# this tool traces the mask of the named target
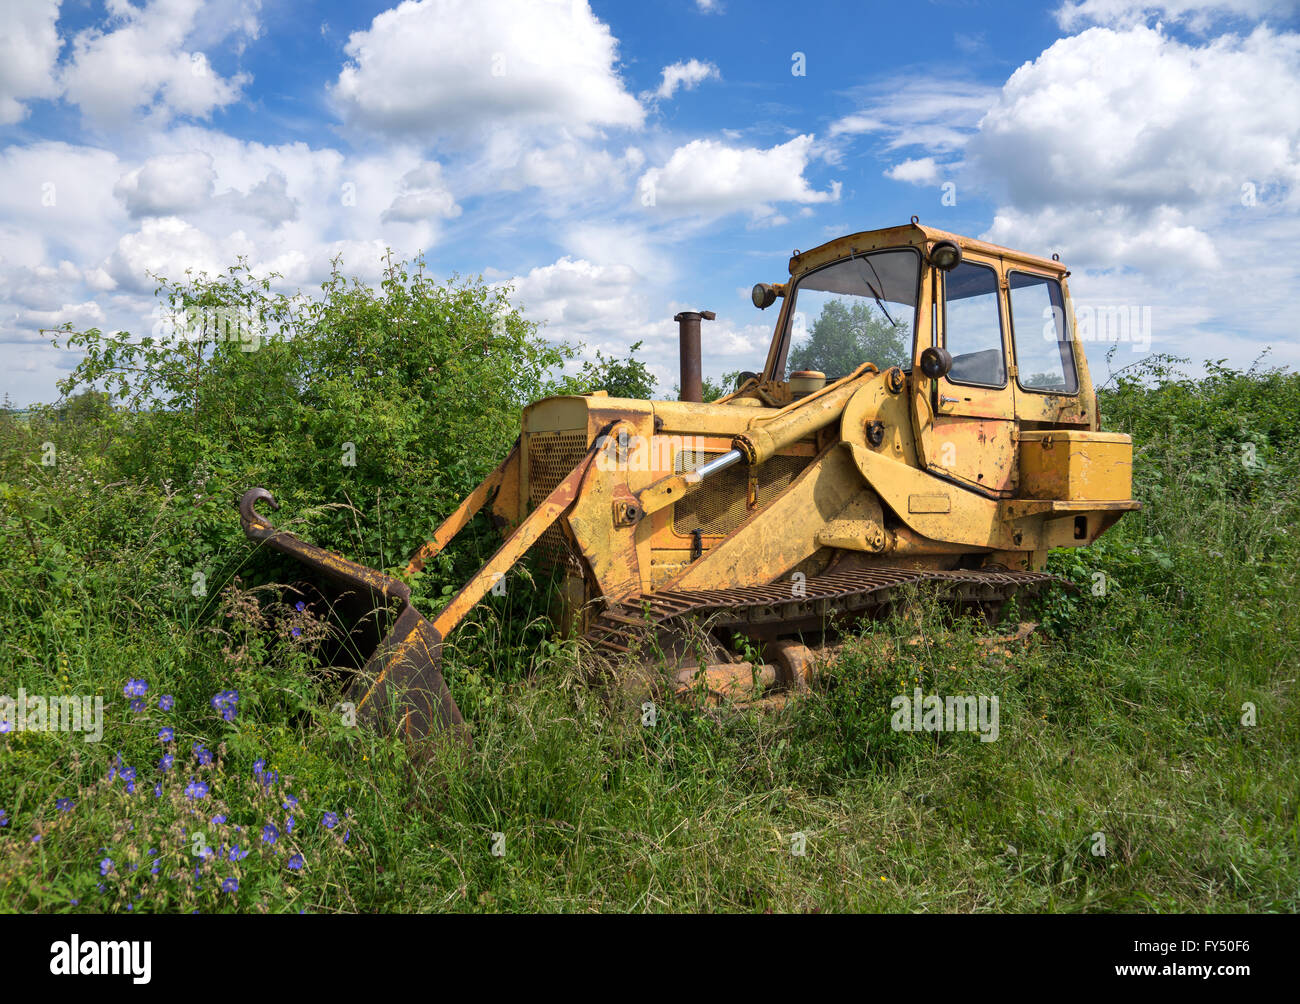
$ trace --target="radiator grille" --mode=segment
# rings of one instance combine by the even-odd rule
[[[675,504],[673,526],[678,534],[687,535],[697,530],[707,536],[724,536],[734,531],[752,511],[748,504],[748,483],[751,469],[743,465],[734,465],[708,479],[700,488]],[[789,485],[812,462],[810,457],[778,455],[755,468],[755,509],[762,508]],[[674,468],[679,472],[690,470],[722,454],[718,452],[680,451]]]
[[[529,484],[527,493],[531,509],[540,504],[581,462],[588,448],[586,433],[581,431],[568,432],[541,432],[528,435]],[[558,524],[554,524],[545,531],[534,546],[533,550],[545,565],[578,571],[580,566]]]

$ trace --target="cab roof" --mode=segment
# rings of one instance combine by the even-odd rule
[[[1011,249],[980,240],[951,233],[912,222],[901,226],[861,232],[837,238],[807,251],[797,252],[789,260],[789,271],[792,276],[851,254],[893,247],[914,246],[926,253],[937,241],[948,240],[955,242],[965,251],[970,251],[1002,258],[1010,262],[1026,265],[1060,275],[1066,274],[1066,267],[1060,261]]]

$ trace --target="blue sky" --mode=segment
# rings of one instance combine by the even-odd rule
[[[1300,364],[1293,304],[1300,187],[1300,27],[1296,0],[981,2],[976,0],[785,4],[731,0],[675,0],[654,4],[540,0],[422,0],[400,4],[169,0],[7,0],[0,43],[0,391],[19,405],[56,398],[55,382],[78,361],[40,334],[60,322],[147,333],[157,321],[149,272],[215,271],[241,255],[291,289],[317,286],[337,253],[350,271],[373,280],[383,248],[424,257],[435,275],[476,274],[515,287],[515,299],[549,334],[621,355],[636,340],[666,389],[675,380],[675,311],[706,307],[720,316],[705,329],[705,371],[714,375],[760,363],[773,320],[748,304],[751,284],[783,278],[789,253],[846,233],[901,223],[914,213],[930,225],[1065,259],[1077,301],[1100,308],[1150,309],[1149,337],[1118,346],[1116,367],[1150,350],[1249,364],[1267,346],[1275,363]],[[1103,376],[1105,345],[1089,352]]]

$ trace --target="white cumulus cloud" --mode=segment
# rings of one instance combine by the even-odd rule
[[[662,100],[671,99],[678,89],[691,90],[707,79],[720,79],[720,72],[714,64],[693,58],[686,61],[679,61],[664,67],[661,74],[661,82],[658,89],[646,95]]]
[[[1034,234],[1052,235],[1063,253],[1072,246],[1108,254],[1104,260],[1127,263],[1121,251],[1159,247],[1184,246],[1201,263],[1212,261],[1209,232],[1242,206],[1243,190],[1253,190],[1259,203],[1295,205],[1300,191],[1300,103],[1276,101],[1275,95],[1300,87],[1300,34],[1278,34],[1261,27],[1245,37],[1223,36],[1204,46],[1188,45],[1146,26],[1122,30],[1095,28],[1059,41],[1012,76],[967,149],[982,176],[999,181],[1005,203],[994,231],[1005,235],[1014,219]]]
[[[1127,0],[1067,0],[1055,12],[1055,18],[1063,29],[1072,30],[1090,24],[1129,27],[1158,17],[1171,22],[1185,22],[1195,30],[1204,31],[1217,19],[1231,17],[1259,20],[1269,17],[1296,13],[1296,0],[1157,0],[1150,2]]]
[[[401,180],[397,196],[381,218],[386,221],[412,222],[429,219],[458,217],[462,211],[451,192],[445,186],[440,165],[436,162],[429,162],[411,170]]]
[[[100,127],[120,126],[142,111],[160,122],[178,116],[202,118],[238,99],[250,76],[240,73],[226,77],[215,71],[204,51],[186,48],[203,6],[201,0],[151,0],[139,8],[124,0],[108,0],[109,25],[84,29],[73,38],[71,59],[61,75],[65,98],[78,106],[85,117]],[[245,18],[225,26],[225,32],[247,32],[251,25]]]
[[[157,156],[149,159],[141,166],[122,176],[114,187],[114,192],[132,217],[169,216],[200,208],[212,193],[216,175],[209,155],[197,152]]]
[[[345,49],[349,58],[331,91],[347,122],[365,129],[392,134],[471,141],[500,126],[542,130],[563,126],[578,133],[606,126],[640,127],[645,110],[626,89],[616,67],[618,45],[608,28],[582,0],[409,0],[376,16],[368,29],[352,33]]]
[[[939,166],[933,156],[906,160],[885,171],[884,175],[890,179],[920,185],[931,185],[937,182],[940,176]]]
[[[806,134],[768,149],[732,147],[712,139],[697,139],[677,148],[662,167],[653,167],[643,174],[637,186],[642,204],[671,214],[717,216],[745,209],[756,219],[774,216],[774,204],[786,202],[812,204],[838,201],[841,183],[835,181],[827,191],[815,190],[805,176],[815,138]]]
[[[28,114],[24,101],[35,98],[51,98],[57,96],[59,88],[53,71],[62,43],[56,28],[60,0],[6,0],[3,28],[0,32],[0,124],[11,124],[21,120]]]

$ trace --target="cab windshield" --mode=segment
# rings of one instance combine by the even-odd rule
[[[784,336],[788,350],[786,374],[804,370],[822,371],[830,381],[846,376],[867,361],[875,364],[882,371],[894,365],[910,371],[920,275],[920,254],[913,248],[859,254],[817,269],[799,280],[792,293],[793,299]]]

